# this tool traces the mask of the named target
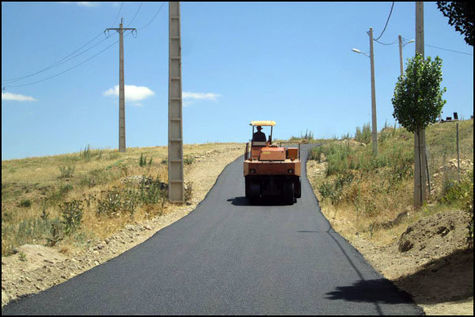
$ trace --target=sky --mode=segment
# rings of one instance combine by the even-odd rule
[[[311,131],[315,138],[340,137],[348,133],[353,136],[356,129],[371,121],[371,97],[370,60],[366,55],[353,52],[353,47],[369,55],[369,28],[373,28],[374,38],[387,45],[374,42],[375,81],[378,130],[395,122],[391,100],[400,70],[398,34],[408,41],[415,38],[415,2],[395,2],[385,30],[392,2],[181,2],[181,29],[184,144],[216,142],[247,142],[251,136],[250,120],[275,120],[274,139],[286,139]],[[136,32],[127,32],[124,37],[125,60],[126,134],[126,147],[166,146],[168,141],[168,2],[2,2],[2,160],[78,152],[88,146],[94,149],[118,149],[118,105],[119,61],[118,32],[103,32],[107,28],[118,28],[122,16],[125,27],[136,28]],[[424,45],[426,57],[442,58],[443,86],[447,88],[442,116],[452,116],[453,112],[466,119],[473,115],[473,47],[469,46],[438,9],[435,2],[424,2]],[[415,43],[407,43],[403,49],[404,66],[415,53]]]

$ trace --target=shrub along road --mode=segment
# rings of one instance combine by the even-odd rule
[[[269,204],[250,206],[244,197],[243,158],[241,157],[226,167],[209,193],[193,212],[157,233],[145,242],[113,259],[46,291],[14,301],[3,307],[2,314],[320,314],[402,314],[407,315],[422,314],[422,310],[414,304],[408,295],[400,291],[390,282],[377,273],[351,245],[333,230],[320,211],[314,194],[306,177],[302,176],[302,197],[293,206]],[[302,146],[302,156],[306,157],[310,145]],[[303,161],[302,175],[306,175]]]

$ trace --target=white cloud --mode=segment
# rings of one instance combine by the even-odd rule
[[[29,96],[25,96],[20,94],[15,94],[7,92],[2,92],[2,100],[21,101],[19,102],[28,101],[38,101],[34,98]]]
[[[186,107],[190,105],[196,101],[203,100],[205,100],[216,101],[219,96],[220,98],[220,95],[215,93],[207,93],[187,92],[183,91],[182,94],[183,102],[183,106]]]
[[[182,97],[183,99],[200,100],[211,100],[215,101],[220,95],[219,94],[211,93],[202,93],[186,92],[182,92]]]
[[[88,7],[95,7],[99,5],[99,3],[95,2],[77,2],[75,3],[79,6]]]
[[[135,102],[134,105],[140,106],[143,105],[137,102],[145,99],[156,94],[152,90],[147,87],[143,86],[128,85],[124,85],[125,100]],[[107,90],[102,94],[105,96],[112,96],[110,95],[119,96],[119,85],[115,85],[114,87]]]

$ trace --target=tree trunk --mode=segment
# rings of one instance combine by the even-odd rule
[[[427,179],[425,151],[425,129],[420,128],[415,131],[414,136],[414,155],[415,159],[414,182],[414,208],[419,209],[423,204],[426,199],[426,185]]]

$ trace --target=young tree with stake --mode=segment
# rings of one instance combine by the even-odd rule
[[[446,101],[442,99],[442,94],[447,90],[444,86],[441,90],[440,86],[442,79],[442,60],[437,56],[433,62],[429,56],[426,60],[421,54],[417,54],[414,58],[408,60],[406,71],[404,76],[400,76],[396,85],[392,102],[394,108],[393,117],[397,119],[400,124],[410,132],[414,133],[416,137],[420,137],[423,141],[423,136],[421,132],[431,123],[435,123],[442,110],[442,108]],[[414,204],[415,208],[421,207],[425,199],[425,193],[415,172],[414,191]],[[424,173],[423,162],[424,156],[420,154],[422,151],[415,151],[415,163],[420,172]],[[424,142],[419,143],[424,146]]]

